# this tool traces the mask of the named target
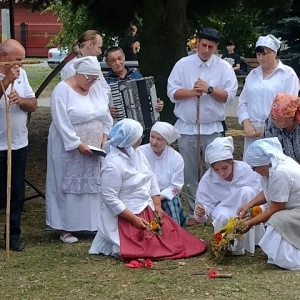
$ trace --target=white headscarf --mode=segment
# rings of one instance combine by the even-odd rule
[[[276,37],[271,34],[270,34],[266,36],[260,36],[257,41],[256,43],[256,47],[261,46],[267,47],[271,49],[275,52],[276,52],[280,49],[281,43]]]
[[[136,153],[132,146],[142,137],[143,133],[143,129],[142,125],[138,122],[134,120],[125,118],[119,122],[114,125],[109,134],[109,139],[105,146],[105,151],[108,153],[110,150],[110,146],[118,147],[120,148],[124,148],[134,165],[136,165],[135,157]]]
[[[157,132],[165,138],[168,144],[170,144],[177,140],[180,136],[179,132],[176,130],[174,126],[166,122],[157,122],[152,126],[151,131],[155,131]]]
[[[246,152],[245,157],[246,161],[250,166],[254,167],[258,167],[267,165],[272,164],[271,172],[278,163],[286,158],[283,152],[283,150],[278,138],[276,136],[271,138],[267,138],[258,140],[250,144]]]
[[[85,56],[87,57],[83,57],[75,59],[74,64],[74,68],[78,74],[91,75],[97,75],[99,76],[101,72],[100,64],[96,56]]]
[[[217,137],[213,142],[208,145],[207,145],[205,153],[205,162],[211,164],[216,162],[225,160],[229,159],[233,159],[234,146],[233,142],[233,138],[230,136],[226,137]]]

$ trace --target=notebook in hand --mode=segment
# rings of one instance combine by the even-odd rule
[[[106,152],[102,149],[89,145],[87,145],[90,149],[91,150],[92,150],[94,154],[104,157],[106,156]]]

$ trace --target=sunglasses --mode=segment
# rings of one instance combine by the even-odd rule
[[[85,77],[88,83],[94,83],[100,79],[98,78],[89,78],[87,75],[83,74]]]

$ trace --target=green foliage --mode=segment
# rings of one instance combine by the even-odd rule
[[[63,24],[61,31],[50,41],[50,46],[57,45],[60,47],[71,47],[74,42],[80,35],[83,32],[89,28],[89,21],[87,15],[87,7],[83,4],[79,5],[75,11],[72,10],[72,1],[65,1],[64,3],[60,0],[52,3],[45,11],[51,11],[58,15],[58,21],[62,22]]]

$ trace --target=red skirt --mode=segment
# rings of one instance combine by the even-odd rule
[[[207,249],[207,244],[202,240],[194,236],[187,231],[183,229],[171,218],[166,214],[163,219],[162,232],[161,236],[155,234],[148,230],[142,230],[137,228],[124,218],[120,217],[118,219],[118,226],[120,241],[120,249],[121,259],[126,260],[143,258],[147,259],[148,258],[157,260],[168,259],[176,259],[185,258],[198,255],[205,252]],[[155,218],[155,212],[148,206],[144,211],[137,216],[141,217],[149,222]]]

